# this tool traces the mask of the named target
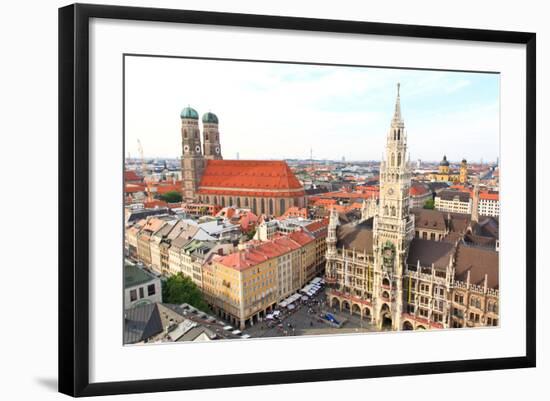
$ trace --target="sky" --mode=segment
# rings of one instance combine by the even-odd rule
[[[145,157],[178,157],[182,154],[179,111],[190,104],[201,115],[209,111],[218,115],[222,154],[225,159],[235,159],[238,152],[240,159],[309,159],[311,150],[314,159],[377,160],[381,158],[394,109],[398,81],[401,85],[401,109],[408,135],[408,144],[411,160],[439,161],[445,153],[450,161],[458,161],[464,158],[472,162],[496,160],[499,150],[499,74],[483,73],[291,64],[175,58],[126,56],[125,65],[125,142],[126,156],[139,157],[137,141],[141,140]]]

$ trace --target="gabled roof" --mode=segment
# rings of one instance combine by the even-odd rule
[[[483,286],[486,273],[488,277],[488,288],[498,289],[499,285],[499,254],[496,250],[483,247],[466,245],[467,244],[459,244],[456,256],[456,279],[466,283],[468,270],[470,273],[470,284]]]
[[[224,256],[214,256],[213,260],[225,266],[241,271],[266,261],[268,258],[265,254],[258,252],[253,249],[247,250],[240,251]]]
[[[157,304],[149,303],[151,304],[141,304],[125,311],[124,322],[124,344],[129,344],[141,342],[163,331],[161,319]]]
[[[354,222],[342,225],[337,228],[337,247],[340,248],[344,247],[348,249],[354,249],[360,252],[366,252],[368,254],[372,254],[373,250],[373,241],[372,218],[357,224]]]
[[[415,238],[411,242],[409,248],[409,252],[407,260],[407,265],[416,265],[420,260],[420,265],[424,267],[431,267],[432,263],[437,268],[444,268],[448,266],[455,249],[454,243],[439,241],[427,240]]]
[[[473,225],[473,233],[477,235],[498,239],[499,237],[499,220],[494,217],[482,217],[480,222]]]
[[[422,229],[429,229],[434,230],[445,231],[447,227],[445,221],[443,212],[435,210],[415,208],[410,210],[415,216],[415,228]]]
[[[203,173],[199,187],[199,193],[205,193],[209,190],[219,191],[225,189],[238,189],[250,191],[291,190],[303,190],[297,193],[304,194],[303,187],[285,161],[231,160],[207,160],[206,167]]]
[[[155,217],[152,217],[147,219],[147,221],[142,230],[142,232],[148,232],[152,234],[154,233],[163,227],[166,223],[167,222],[163,220]]]
[[[328,218],[324,218],[317,221],[315,221],[305,226],[304,228],[315,236],[319,233],[322,234],[326,234],[327,228],[329,223],[329,219]]]

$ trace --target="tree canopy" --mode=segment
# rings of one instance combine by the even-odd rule
[[[182,201],[182,195],[177,191],[169,191],[165,193],[158,196],[162,200],[163,200],[168,203],[177,203]]]
[[[432,199],[430,199],[426,201],[423,207],[425,209],[434,209],[434,200]]]
[[[163,282],[162,294],[164,303],[178,304],[187,303],[202,311],[208,312],[209,308],[203,297],[202,293],[198,286],[193,282],[191,278],[180,273],[170,276],[167,280]]]

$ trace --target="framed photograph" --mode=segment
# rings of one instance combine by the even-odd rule
[[[74,396],[84,396],[535,367],[535,89],[535,33],[225,13],[77,4],[59,9],[59,391]]]

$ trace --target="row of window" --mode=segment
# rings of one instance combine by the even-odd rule
[[[138,291],[139,290],[139,299],[141,299],[145,297],[144,291],[145,293],[145,291],[144,287],[139,287],[139,289],[137,290],[135,289],[130,290],[130,301],[133,302],[137,300],[138,300]],[[151,284],[147,286],[147,296],[151,296],[155,295],[156,291],[155,284]]]
[[[220,196],[220,199],[216,196],[204,196],[206,197],[199,196],[199,202],[204,202],[222,206],[223,207],[229,206],[246,207],[251,207],[254,212],[274,214],[275,205],[273,199],[262,198],[234,197],[236,198]],[[286,210],[286,199],[279,199],[279,208],[281,213]],[[288,206],[299,206],[299,201],[297,197],[292,200],[293,205]]]

